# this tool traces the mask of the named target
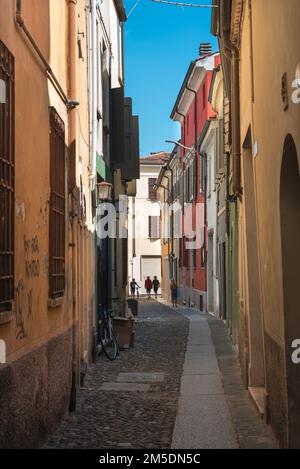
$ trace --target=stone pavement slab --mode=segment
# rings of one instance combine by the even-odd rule
[[[179,401],[178,418],[176,421],[172,444],[172,448],[177,449],[219,449],[217,448],[227,449],[238,448],[235,432],[232,423],[227,403],[223,395],[196,395],[192,396],[186,393]]]
[[[143,372],[138,373],[134,373],[120,372],[117,378],[117,382],[136,383],[141,382],[145,383],[160,382],[164,381],[165,374],[163,373],[141,373]]]
[[[206,374],[200,375],[183,375],[181,382],[181,394],[190,396],[197,395],[205,395],[224,394],[224,392],[221,380],[218,374]]]
[[[118,391],[139,392],[145,392],[150,390],[152,385],[148,384],[140,383],[128,382],[130,383],[124,382],[105,382],[100,386],[100,390],[105,391]]]

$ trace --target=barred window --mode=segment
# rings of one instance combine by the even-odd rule
[[[14,297],[14,177],[15,176],[14,133],[14,57],[0,40],[0,146],[0,311],[11,310]]]
[[[66,190],[65,175],[65,133],[64,124],[54,108],[50,107],[50,187],[51,191],[50,204],[49,237],[49,297],[54,298],[63,296],[65,288],[65,194]]]

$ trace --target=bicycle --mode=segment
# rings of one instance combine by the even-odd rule
[[[109,310],[103,309],[100,313],[100,318],[98,322],[98,330],[101,349],[104,353],[107,358],[112,361],[116,359],[119,354],[119,347],[118,342],[113,330],[113,323],[112,319],[114,314],[113,315],[113,310]]]

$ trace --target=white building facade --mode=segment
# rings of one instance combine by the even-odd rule
[[[157,180],[162,165],[166,163],[169,155],[165,152],[152,154],[148,157],[140,159],[140,178],[137,182],[137,188],[136,197],[129,197],[128,236],[128,268],[129,284],[134,277],[140,287],[139,294],[146,294],[144,286],[145,280],[149,275],[152,280],[155,275],[161,283],[161,250],[160,215],[161,207],[154,186]]]

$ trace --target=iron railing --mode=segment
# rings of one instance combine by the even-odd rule
[[[15,69],[13,56],[4,44],[0,40],[0,77],[1,83],[0,116],[0,311],[10,310],[12,306],[11,302],[14,300],[14,210],[15,168],[15,149],[14,134],[15,130],[14,99],[15,92],[14,87]]]
[[[65,179],[66,175],[65,154],[65,130],[64,123],[54,108],[50,107],[50,185],[51,189],[50,206],[49,241],[49,296],[52,298],[63,296],[65,288],[65,223],[66,183]]]

